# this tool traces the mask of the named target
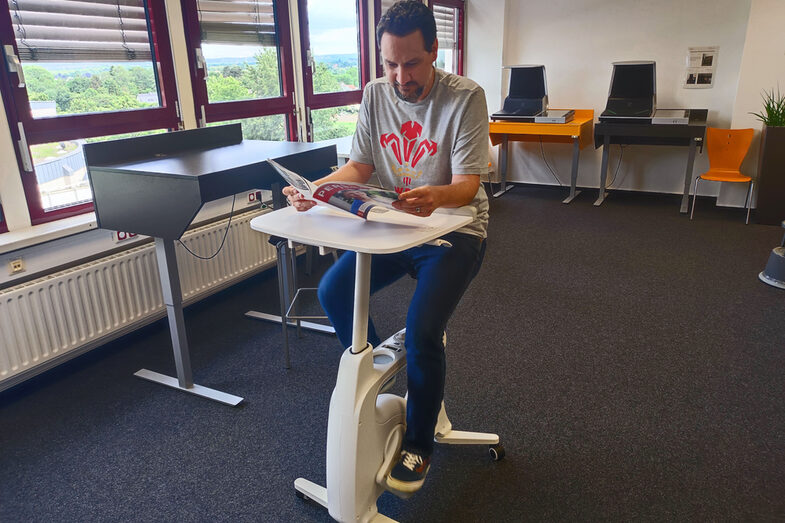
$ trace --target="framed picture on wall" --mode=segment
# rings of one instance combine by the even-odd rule
[[[709,47],[690,47],[687,54],[683,88],[711,88],[714,83],[719,47],[717,46],[711,46]]]

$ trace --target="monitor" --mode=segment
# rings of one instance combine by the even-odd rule
[[[612,98],[648,98],[656,95],[656,81],[655,62],[617,62],[613,64],[613,69],[609,97]]]
[[[517,66],[511,67],[510,78],[510,86],[508,96],[512,98],[535,99],[541,99],[547,95],[547,89],[545,69],[545,65],[531,65],[529,66]]]
[[[600,116],[600,121],[607,121],[619,119],[645,121],[650,122],[656,108],[656,65],[654,61],[637,61],[633,62],[614,62],[613,67],[611,81],[606,108]]]
[[[529,121],[533,121],[533,117],[541,114],[547,110],[547,87],[544,65],[520,65],[506,67],[510,69],[509,88],[501,110],[490,116],[494,119],[503,119]]]

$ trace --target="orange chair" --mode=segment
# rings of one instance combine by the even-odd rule
[[[749,149],[754,133],[754,129],[721,129],[708,127],[706,133],[707,147],[710,169],[696,178],[694,187],[692,208],[690,217],[692,221],[696,200],[698,183],[699,179],[722,182],[749,183],[745,205],[747,212],[746,223],[749,223],[749,218],[752,192],[754,185],[752,178],[741,173],[739,168]]]

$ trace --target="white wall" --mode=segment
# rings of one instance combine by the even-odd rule
[[[481,84],[485,91],[489,112],[493,112],[501,106],[502,94],[500,71],[503,64],[502,50],[504,46],[504,33],[503,29],[508,0],[483,0],[479,1],[469,0],[466,4],[466,15],[465,70],[466,76]]]
[[[710,125],[725,126],[731,125],[751,0],[551,0],[547,2],[508,1],[504,26],[503,49],[488,57],[489,63],[503,55],[504,65],[539,63],[546,65],[551,108],[595,109],[595,117],[603,110],[608,92],[612,62],[626,60],[655,60],[657,64],[658,107],[708,108]],[[615,186],[626,189],[673,193],[682,193],[687,154],[685,147],[626,147]],[[681,84],[688,46],[720,46],[714,87],[710,89],[682,89]],[[541,157],[539,145],[514,144],[508,179],[536,183],[555,184]],[[578,185],[598,187],[601,151],[587,148],[581,152]],[[545,154],[564,185],[569,183],[571,148],[565,145],[545,144]],[[475,0],[472,12],[482,13],[496,9],[497,1]],[[611,146],[609,177],[613,175],[619,156],[619,146]],[[489,92],[498,84],[495,78],[476,78]],[[696,157],[695,171],[708,167],[705,153]],[[490,31],[499,31],[498,25],[483,36],[495,43],[499,38]],[[470,37],[477,30],[470,11],[469,24]],[[704,183],[707,194],[716,194],[717,188]],[[492,105],[489,98],[489,109],[494,112],[501,104]],[[501,69],[496,69],[496,79],[501,77]]]
[[[762,104],[761,94],[763,90],[771,91],[779,86],[780,92],[785,93],[785,31],[782,26],[785,21],[785,0],[753,0],[750,12],[749,23],[740,70],[738,88],[732,114],[731,127],[736,128],[753,128],[759,131],[762,127],[762,123],[749,113],[762,111]],[[757,175],[760,141],[760,135],[757,131],[750,152],[742,165],[742,171],[753,177]],[[744,189],[737,184],[724,184],[718,199],[718,205],[726,205],[743,197]]]

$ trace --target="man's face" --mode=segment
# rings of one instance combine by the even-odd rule
[[[401,99],[411,103],[422,99],[427,93],[426,88],[430,88],[433,72],[432,63],[436,60],[438,44],[435,40],[431,51],[425,51],[424,40],[420,29],[401,37],[385,32],[380,40],[380,52],[387,80],[393,87],[397,96]]]

